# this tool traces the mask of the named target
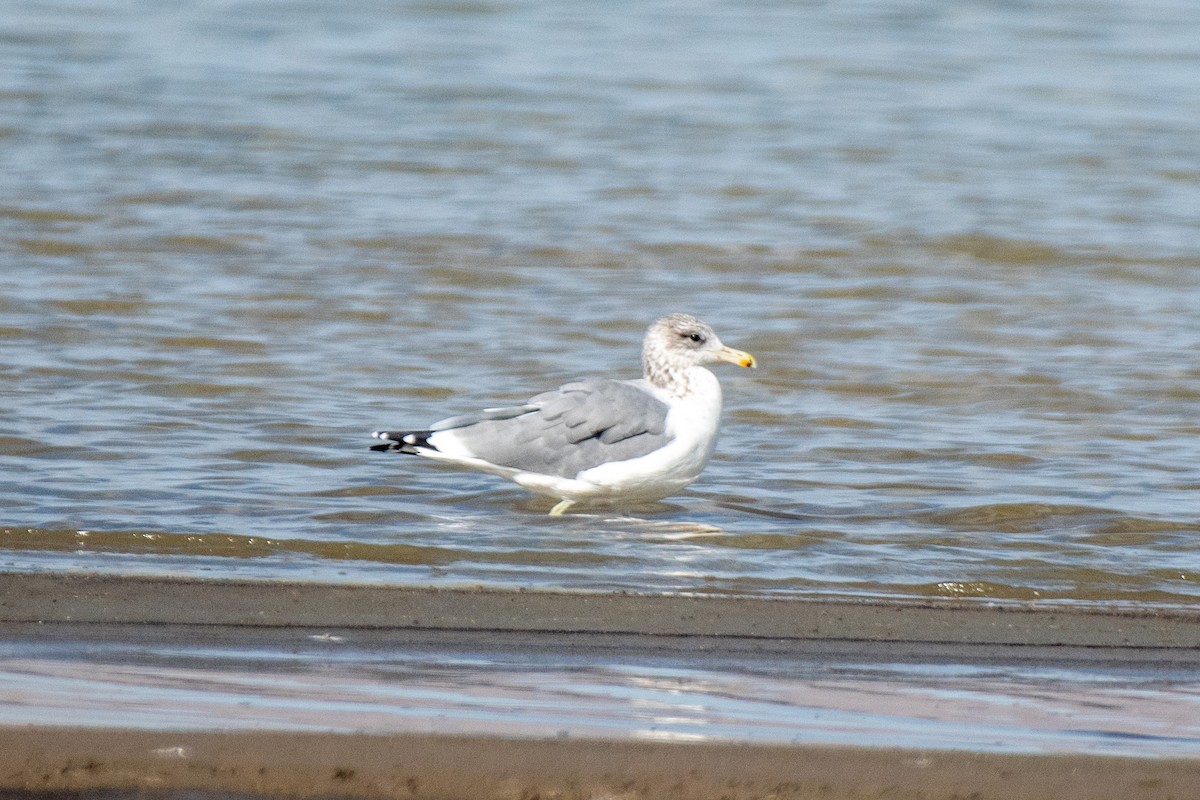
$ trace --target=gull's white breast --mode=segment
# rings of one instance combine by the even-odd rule
[[[716,376],[703,367],[693,366],[687,372],[688,392],[682,399],[653,387],[646,388],[670,407],[665,423],[669,441],[666,446],[639,458],[606,464],[583,471],[576,476],[575,481],[595,487],[578,499],[618,496],[624,499],[657,500],[675,493],[695,481],[710,459],[715,446],[722,405],[721,388]]]

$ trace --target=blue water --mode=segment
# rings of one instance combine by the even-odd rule
[[[1057,604],[1193,605],[1200,594],[1200,424],[1200,268],[1195,120],[1200,117],[1200,35],[1189,2],[844,4],[628,3],[595,7],[556,3],[73,3],[10,2],[0,42],[0,570],[179,574],[422,584],[889,598],[942,596]],[[497,480],[369,453],[367,433],[523,398],[583,374],[635,376],[641,331],[656,316],[679,309],[705,316],[728,343],[757,354],[759,371],[723,370],[727,414],[717,458],[697,484],[675,499],[623,513],[546,519],[549,504]]]

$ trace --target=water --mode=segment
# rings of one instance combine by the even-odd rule
[[[945,596],[1072,605],[1190,606],[1200,597],[1200,361],[1200,192],[1194,126],[1200,112],[1200,39],[1189,2],[848,4],[623,3],[600,10],[562,3],[347,3],[9,3],[0,39],[0,571],[84,571],[358,582],[888,598]],[[684,495],[624,513],[546,519],[549,504],[497,480],[367,452],[367,434],[524,397],[586,373],[633,377],[643,327],[669,310],[692,310],[761,361],[758,372],[722,369],[727,413],[716,460]]]
[[[790,653],[782,659],[746,658],[734,640],[708,654],[690,653],[703,663],[688,667],[644,641],[616,652],[586,641],[551,653],[496,636],[482,653],[477,637],[457,643],[408,631],[389,637],[357,630],[252,632],[194,628],[161,638],[162,627],[145,634],[122,629],[120,638],[85,629],[83,640],[62,641],[39,625],[40,630],[10,630],[0,646],[0,679],[8,690],[2,713],[8,724],[163,730],[275,730],[369,734],[430,733],[487,736],[772,744],[830,744],[1007,753],[1122,755],[1142,757],[1193,756],[1200,742],[1200,689],[1192,662],[1146,671],[1136,665],[1048,664],[1015,656],[1011,662],[976,661],[946,654],[938,665],[882,664],[850,648],[831,659],[829,653]]]

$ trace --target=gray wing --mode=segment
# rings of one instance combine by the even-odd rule
[[[433,423],[429,429],[429,433],[468,427],[484,421],[495,421],[512,419],[537,410],[537,406],[528,404],[517,406],[485,409],[479,412],[451,417]]]
[[[527,404],[506,409],[489,409],[482,414],[452,418],[437,423],[432,430],[449,432],[477,457],[494,464],[520,470],[571,478],[584,470],[606,463],[640,457],[663,447],[670,440],[665,431],[668,406],[629,382],[606,380],[588,380],[568,384],[556,390],[535,396]]]

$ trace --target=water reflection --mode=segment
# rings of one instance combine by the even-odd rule
[[[662,741],[739,741],[761,743],[809,743],[923,747],[1009,752],[1165,756],[1192,753],[1200,740],[1200,692],[1192,676],[1007,665],[980,666],[946,663],[938,667],[790,661],[781,669],[762,664],[750,671],[702,669],[631,660],[583,665],[562,654],[441,652],[361,649],[362,632],[309,637],[284,649],[86,642],[11,642],[0,656],[0,679],[6,688],[0,714],[5,724],[71,725],[186,730],[296,730],[375,733],[422,732],[542,737],[635,738]]]

